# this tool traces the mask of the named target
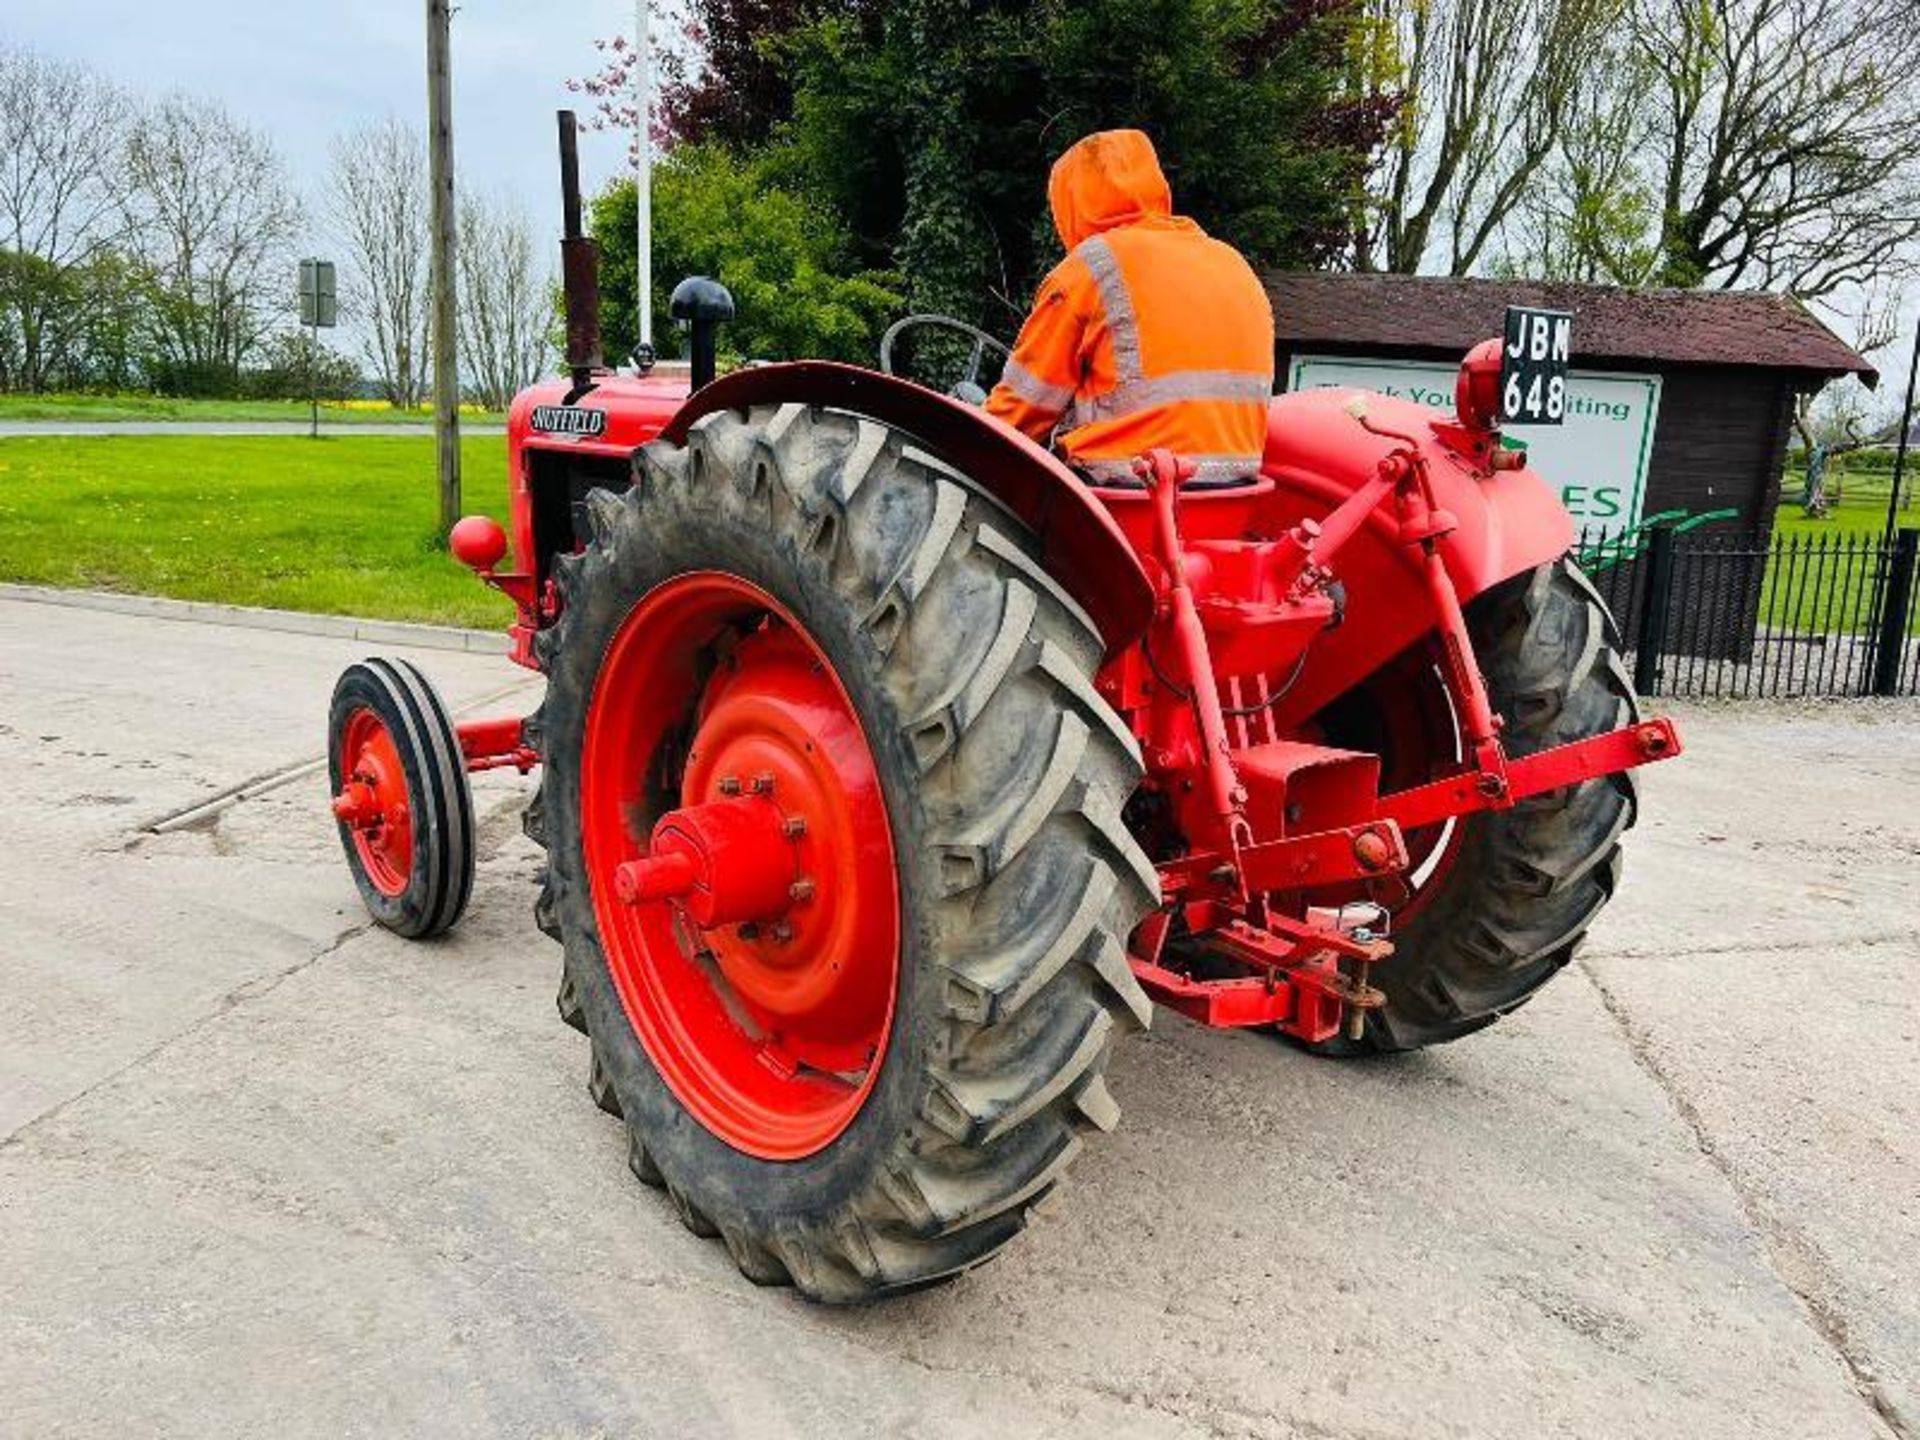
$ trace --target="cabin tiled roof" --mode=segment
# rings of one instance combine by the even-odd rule
[[[1274,272],[1263,277],[1275,311],[1277,338],[1283,347],[1295,349],[1320,345],[1391,351],[1437,351],[1455,355],[1502,330],[1505,306],[1514,304],[1573,312],[1575,363],[1607,361],[1772,368],[1825,377],[1854,373],[1871,385],[1879,379],[1873,366],[1791,296],[1762,291],[1636,290],[1589,285],[1334,272]]]

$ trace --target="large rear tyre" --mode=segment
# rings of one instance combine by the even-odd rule
[[[565,947],[560,1013],[589,1033],[593,1098],[628,1127],[634,1173],[666,1191],[690,1231],[721,1238],[744,1275],[832,1302],[860,1301],[948,1277],[995,1254],[1058,1185],[1088,1129],[1110,1129],[1118,1113],[1102,1076],[1113,1039],[1148,1022],[1151,1008],[1125,961],[1125,937],[1157,895],[1156,875],[1119,820],[1141,771],[1135,743],[1089,684],[1103,648],[1088,618],[1035,564],[1017,522],[887,426],[842,413],[792,405],[702,418],[682,449],[656,442],[639,456],[631,490],[590,496],[591,544],[556,565],[564,614],[540,644],[550,690],[531,731],[546,763],[527,831],[550,852],[537,918]],[[663,903],[631,876],[665,852],[648,840],[663,816],[745,814],[762,799],[779,812],[757,844],[796,907],[752,924],[702,924],[709,891]]]
[[[1345,1055],[1406,1051],[1452,1040],[1484,1027],[1524,1003],[1563,968],[1614,891],[1620,874],[1620,837],[1636,818],[1635,774],[1626,771],[1535,797],[1509,810],[1468,816],[1442,833],[1409,837],[1419,883],[1395,910],[1393,957],[1374,969],[1371,980],[1388,995],[1385,1009],[1371,1013],[1362,1041],[1338,1038],[1311,1048],[1322,1054]],[[1518,576],[1477,599],[1468,609],[1469,625],[1509,755],[1522,756],[1628,725],[1638,719],[1637,703],[1615,648],[1617,637],[1604,603],[1572,560],[1565,559]],[[1451,715],[1433,667],[1416,656],[1384,673],[1380,683],[1339,710],[1331,728],[1342,742],[1382,752],[1392,788],[1421,783],[1457,764]]]

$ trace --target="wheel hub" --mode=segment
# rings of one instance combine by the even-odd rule
[[[878,1075],[897,990],[899,931],[897,885],[889,824],[874,762],[852,704],[825,656],[792,616],[756,587],[733,577],[705,573],[671,581],[641,600],[610,647],[594,695],[583,762],[583,831],[595,905],[612,973],[636,1032],[667,1083],[700,1121],[737,1148],[769,1158],[797,1158],[827,1145],[855,1116]],[[664,778],[679,803],[638,831]],[[660,769],[676,734],[686,735],[676,783]]]
[[[331,804],[336,818],[350,830],[355,849],[370,880],[384,895],[397,896],[406,891],[412,871],[414,846],[405,772],[393,734],[373,710],[356,709],[347,721],[341,746],[343,785]]]

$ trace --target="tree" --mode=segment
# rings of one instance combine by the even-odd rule
[[[542,376],[552,352],[551,335],[554,319],[553,280],[524,209],[468,191],[461,196],[458,257],[461,313],[460,342],[468,383],[482,403],[493,409],[505,409],[516,393]]]
[[[666,89],[665,137],[709,139],[789,194],[830,210],[848,239],[836,273],[892,272],[903,276],[913,307],[941,309],[1006,330],[1023,314],[1040,274],[1058,257],[1043,193],[1050,163],[1075,138],[1093,129],[1138,124],[1158,140],[1183,207],[1263,264],[1311,264],[1346,252],[1367,166],[1393,102],[1355,83],[1347,54],[1361,16],[1352,0],[690,0],[688,33],[699,51]],[[622,92],[631,72],[620,61],[584,86],[607,102],[605,124],[632,123]]]
[[[231,391],[238,386],[241,369],[285,316],[293,247],[304,217],[269,139],[210,101],[177,94],[147,107],[131,130],[125,150],[127,227],[150,284],[154,378],[165,388],[190,392]]]
[[[114,87],[87,68],[41,57],[25,50],[0,46],[0,389],[43,390],[69,357],[85,318],[75,275],[115,242],[124,229],[120,169],[127,101]]]
[[[785,39],[827,14],[865,9],[879,0],[673,0],[655,6],[652,28],[656,141],[668,143],[713,143],[745,149],[760,144],[792,112],[794,80],[782,50]],[[623,35],[595,41],[602,62],[597,72],[568,82],[568,89],[595,102],[587,121],[593,128],[633,133],[637,118],[632,94],[636,48]]]
[[[251,397],[275,399],[305,399],[313,395],[324,401],[338,401],[351,398],[359,382],[358,366],[304,329],[292,328],[280,331],[267,342],[255,367],[245,374],[244,392]]]
[[[903,303],[894,275],[860,269],[851,259],[849,239],[831,211],[780,185],[774,161],[740,159],[717,145],[678,147],[655,174],[653,247],[656,314],[665,316],[672,285],[691,273],[713,276],[731,288],[739,314],[723,341],[734,354],[763,359],[815,357],[870,362],[880,327]],[[625,355],[637,342],[635,227],[637,194],[631,181],[621,181],[594,200],[589,227],[602,244],[600,278],[608,353]],[[656,338],[661,355],[679,354],[679,332],[664,326]]]
[[[1682,287],[1775,288],[1812,300],[1871,286],[1913,271],[1920,232],[1920,162],[1912,138],[1920,128],[1920,32],[1909,0],[1626,0],[1619,36],[1598,49],[1589,81],[1562,136],[1559,159],[1534,203],[1528,232],[1556,234],[1562,242],[1558,268],[1579,278]]]
[[[328,187],[328,207],[335,235],[345,254],[347,268],[346,303],[365,331],[365,357],[388,402],[399,408],[415,408],[424,399],[429,379],[429,190],[424,142],[416,132],[391,117],[341,136],[333,142]]]
[[[1347,55],[1361,17],[1348,0],[1059,0],[980,7],[963,0],[901,0],[814,23],[789,42],[796,68],[794,137],[807,185],[847,214],[866,257],[885,259],[907,277],[913,302],[1006,329],[1023,314],[1039,277],[1059,255],[1044,199],[1047,170],[1065,146],[1090,130],[1132,124],[1155,137],[1181,207],[1264,266],[1320,264],[1350,249],[1354,206],[1392,104],[1353,82]]]
[[[1920,126],[1920,30],[1908,0],[1635,0],[1629,13],[1641,60],[1651,74],[1658,103],[1651,111],[1648,140],[1659,200],[1659,282],[1672,285],[1770,286],[1812,298],[1875,279],[1910,247],[1920,228],[1920,175],[1912,142]]]
[[[1496,270],[1576,283],[1645,286],[1657,272],[1660,257],[1657,240],[1658,200],[1644,177],[1642,144],[1645,108],[1652,103],[1650,76],[1635,61],[1632,42],[1608,37],[1595,46],[1591,75],[1610,77],[1581,86],[1562,111],[1556,152],[1516,203],[1504,236],[1512,249],[1495,259]]]
[[[1433,268],[1436,248],[1448,274],[1465,275],[1479,264],[1516,202],[1528,191],[1550,159],[1571,111],[1589,81],[1597,47],[1617,17],[1620,0],[1388,0],[1374,17],[1384,39],[1371,79],[1401,99],[1376,178],[1374,217],[1356,247],[1356,265],[1407,274]]]
[[[83,264],[70,267],[66,273],[77,318],[68,329],[66,350],[51,378],[62,389],[128,392],[151,383],[153,331],[149,282],[137,261],[118,249],[104,249]]]
[[[1874,394],[1855,376],[1846,376],[1815,391],[1799,393],[1795,398],[1794,426],[1804,450],[1810,455],[1817,443],[1831,455],[1844,454],[1877,443],[1887,431],[1897,429],[1895,414],[1899,400],[1891,393]],[[1908,332],[1902,316],[1903,294],[1883,280],[1850,297],[1852,303],[1844,306],[1830,304],[1833,322],[1859,353],[1868,354],[1891,347]]]
[[[33,253],[0,248],[0,390],[44,390],[60,374],[63,345],[59,343],[66,318],[78,310],[70,272]]]

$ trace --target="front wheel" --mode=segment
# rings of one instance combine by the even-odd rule
[[[344,670],[336,686],[329,713],[329,768],[335,816],[347,861],[368,911],[379,924],[409,939],[427,939],[453,927],[471,897],[475,868],[473,805],[455,725],[434,687],[418,669],[405,660],[373,658]]]
[[[1416,883],[1392,908],[1395,954],[1373,970],[1372,981],[1388,995],[1385,1008],[1370,1014],[1363,1040],[1337,1038],[1311,1048],[1336,1055],[1403,1051],[1449,1041],[1484,1027],[1524,1003],[1564,967],[1617,886],[1621,836],[1636,818],[1635,772],[1625,771],[1527,799],[1509,810],[1477,813],[1408,837]],[[1521,574],[1475,600],[1468,609],[1469,627],[1509,755],[1520,757],[1637,722],[1637,701],[1616,652],[1612,621],[1592,585],[1569,558]],[[1437,777],[1460,764],[1451,711],[1434,662],[1415,651],[1334,707],[1327,718],[1335,742],[1381,753],[1388,787],[1399,790]]]
[[[831,1301],[859,1301],[944,1278],[995,1254],[1061,1180],[1088,1130],[1110,1128],[1118,1113],[1102,1076],[1114,1038],[1146,1023],[1150,1006],[1125,962],[1124,938],[1155,897],[1156,876],[1119,821],[1141,769],[1133,742],[1090,685],[1103,648],[1089,621],[1037,565],[1016,523],[931,457],[877,422],[805,406],[706,416],[681,449],[657,442],[642,453],[631,490],[590,496],[591,544],[556,565],[564,616],[541,642],[550,691],[532,728],[546,763],[529,831],[550,853],[539,918],[566,948],[561,1010],[589,1033],[593,1098],[627,1125],[634,1173],[666,1191],[691,1231],[721,1238],[745,1275]]]

